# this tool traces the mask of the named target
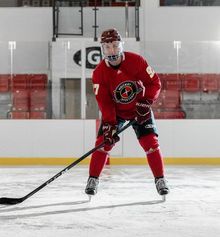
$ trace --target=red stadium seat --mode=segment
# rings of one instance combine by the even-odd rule
[[[10,119],[29,119],[29,112],[24,112],[16,111],[12,111],[14,112],[9,112],[8,117]]]
[[[219,84],[220,76],[216,74],[204,74],[203,78],[202,76],[201,85],[201,90],[204,92],[214,92],[219,90]]]
[[[163,80],[164,85],[164,89],[167,90],[181,90],[181,81],[179,77],[179,74],[165,74],[165,76]]]
[[[45,111],[47,108],[47,90],[32,90],[30,96],[30,110],[33,111]]]
[[[31,111],[30,114],[30,119],[46,119],[47,117],[47,116],[46,112],[35,112]]]
[[[9,90],[10,75],[8,74],[3,74],[1,75],[0,76],[0,92],[8,92]]]
[[[29,81],[26,74],[20,74],[18,75],[14,75],[13,74],[11,84],[13,92],[15,90],[25,90],[29,89]]]
[[[13,91],[12,96],[12,110],[15,111],[28,111],[29,109],[29,94],[27,90],[15,90],[17,91]]]
[[[90,0],[88,4],[90,6],[96,6],[94,5],[98,6],[102,6],[102,4],[101,0]]]
[[[163,107],[165,108],[169,108],[173,109],[181,107],[180,106],[180,93],[179,91],[171,90],[164,90],[161,92],[163,99]]]
[[[156,111],[155,113],[154,111],[155,118],[158,119],[182,119],[186,118],[186,116],[185,112],[181,111]]]
[[[180,74],[180,77],[182,81],[183,86],[183,90],[187,92],[199,92],[200,90],[200,83],[201,75],[197,74]]]
[[[31,75],[28,75],[28,77],[30,80],[30,89],[33,90],[43,90],[47,88],[47,75],[45,74],[38,74],[34,75],[35,74]]]
[[[170,90],[162,90],[158,98],[155,102],[152,107],[156,109],[176,109],[180,108],[180,104],[181,100],[180,95],[180,91]]]

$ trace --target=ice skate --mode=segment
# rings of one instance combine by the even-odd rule
[[[89,177],[87,183],[85,191],[86,194],[89,195],[89,201],[91,200],[91,196],[94,196],[97,192],[98,185],[99,183],[99,179],[95,177]]]
[[[167,185],[167,180],[166,182],[165,178],[156,178],[155,181],[155,183],[157,191],[159,194],[160,195],[163,197],[163,201],[165,201],[166,200],[165,195],[167,195],[169,193],[169,189]]]

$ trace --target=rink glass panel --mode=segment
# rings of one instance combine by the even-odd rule
[[[81,42],[75,40],[70,41],[58,40],[54,42],[0,42],[0,119],[99,119],[99,110],[93,92],[91,79],[93,70],[100,61],[102,57],[99,43],[92,40]],[[169,42],[160,42],[142,41],[140,49],[141,52],[135,51],[146,57],[148,62],[160,76],[162,84],[161,94],[154,109],[157,118],[161,118],[160,115],[165,114],[163,118],[168,118],[173,112],[184,111],[186,119],[216,119],[220,118],[219,87],[220,89],[220,45],[219,41],[205,42],[183,42],[179,41]],[[134,51],[131,44],[125,43],[125,50]]]
[[[61,118],[64,119],[80,119],[81,117],[80,108],[81,100],[80,93],[81,87],[79,78],[70,79],[61,79],[61,107],[60,105],[61,111]],[[98,108],[93,91],[92,83],[91,78],[87,78],[86,81],[86,118],[89,119],[94,119],[98,118],[98,114],[99,114]]]

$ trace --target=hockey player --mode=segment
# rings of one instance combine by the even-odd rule
[[[123,51],[123,44],[122,39],[119,33],[116,29],[108,29],[101,34],[101,44],[104,58],[94,70],[92,79],[94,91],[99,108],[102,114],[102,119],[96,142],[96,146],[105,140],[105,146],[92,154],[89,170],[89,176],[85,192],[89,195],[96,195],[100,175],[108,157],[110,151],[116,142],[120,139],[116,132],[127,120],[135,120],[137,121],[132,125],[140,144],[146,153],[148,163],[155,178],[155,183],[157,191],[160,195],[165,195],[170,192],[164,177],[164,166],[161,152],[159,147],[155,122],[151,106],[154,101],[158,98],[160,91],[161,85],[159,77],[147,63],[143,57],[134,53]]]

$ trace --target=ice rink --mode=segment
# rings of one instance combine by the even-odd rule
[[[54,236],[77,237],[132,237],[143,236],[159,237],[163,236],[174,237],[220,237],[220,167],[209,166],[167,166],[166,170],[168,183],[171,191],[164,203],[156,191],[151,172],[147,166],[118,166],[106,167],[101,178],[98,194],[89,202],[84,190],[86,184],[88,168],[87,166],[76,166],[37,193],[20,204],[12,206],[0,206],[0,237],[15,237],[50,237]],[[0,167],[0,197],[22,197],[36,188],[65,167]]]

